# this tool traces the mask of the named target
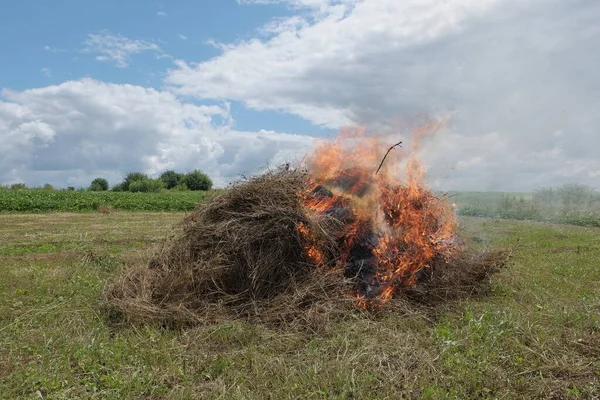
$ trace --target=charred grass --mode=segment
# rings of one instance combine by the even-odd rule
[[[527,222],[473,218],[461,218],[463,238],[480,249],[513,248],[511,265],[493,277],[489,291],[441,303],[413,305],[398,302],[376,314],[349,311],[341,317],[321,320],[313,329],[285,327],[226,318],[218,322],[182,329],[166,329],[154,325],[113,323],[120,319],[106,308],[102,295],[105,286],[126,266],[148,263],[157,242],[168,234],[184,214],[144,214],[115,212],[104,214],[0,215],[1,260],[0,265],[0,398],[53,399],[92,398],[104,399],[138,398],[194,399],[199,398],[345,399],[358,398],[561,398],[586,399],[600,396],[600,267],[600,229]]]

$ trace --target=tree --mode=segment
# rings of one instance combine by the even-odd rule
[[[594,199],[596,191],[592,187],[582,184],[570,183],[572,184],[565,184],[558,188],[558,192],[562,200],[564,205],[572,205],[579,206],[586,205]]]
[[[156,179],[146,178],[147,179],[133,181],[129,186],[129,192],[156,192],[160,191],[164,187],[163,183],[160,179]]]
[[[16,184],[12,184],[10,187],[11,190],[23,190],[27,189],[27,186],[23,183],[14,183]]]
[[[552,187],[542,187],[534,192],[534,197],[533,195],[534,200],[541,204],[548,205],[554,203],[557,197],[557,190]]]
[[[131,183],[138,181],[141,181],[150,178],[145,173],[139,172],[129,172],[125,177],[121,185],[123,191],[129,191]]]
[[[206,174],[199,170],[191,171],[184,176],[183,181],[186,185],[188,189],[193,190],[210,190],[212,187],[212,180]]]
[[[159,177],[159,178],[163,183],[165,188],[168,189],[172,189],[176,187],[181,181],[183,177],[183,174],[180,174],[172,170],[167,170],[162,173]]]
[[[121,192],[125,191],[124,188],[124,183],[122,182],[113,186],[111,190],[114,192]]]
[[[101,178],[100,177],[93,180],[89,188],[90,191],[104,191],[108,190],[109,186],[107,179]]]
[[[52,184],[47,183],[43,185],[42,189],[45,190],[52,191],[56,189],[51,185]]]

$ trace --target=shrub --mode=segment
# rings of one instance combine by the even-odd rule
[[[556,198],[556,189],[552,187],[542,187],[534,192],[533,199],[539,203],[545,205],[549,205],[555,202]]]
[[[159,178],[163,183],[165,188],[168,189],[172,189],[179,185],[183,177],[183,174],[180,174],[172,170],[167,170],[162,173],[159,177]]]
[[[563,204],[567,206],[569,205],[580,206],[586,205],[594,200],[595,194],[595,190],[587,185],[572,183],[574,184],[566,184],[562,186],[557,189],[562,199]]]
[[[133,182],[142,181],[149,178],[147,174],[140,172],[131,172],[127,174],[126,175],[122,183],[121,183],[123,192],[124,191],[130,191],[130,186]]]
[[[161,180],[157,179],[145,178],[147,179],[133,181],[129,186],[129,192],[143,192],[145,193],[150,192],[159,192],[164,186]]]
[[[123,192],[125,191],[124,187],[124,183],[122,182],[113,186],[111,190],[114,192]]]
[[[108,190],[109,186],[108,182],[106,179],[102,178],[97,178],[92,181],[90,186],[89,189],[91,191],[104,191]]]
[[[184,176],[183,181],[186,185],[189,190],[210,190],[212,187],[212,180],[206,174],[199,170],[195,170],[190,172]]]
[[[179,184],[171,189],[173,191],[187,191],[189,190],[185,182],[180,182]]]

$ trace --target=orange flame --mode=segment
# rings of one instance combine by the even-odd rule
[[[327,195],[317,196],[303,195],[304,205],[310,210],[318,213],[346,211],[351,215],[345,217],[345,230],[341,245],[342,255],[336,265],[343,267],[356,258],[356,245],[369,248],[369,262],[374,269],[368,284],[376,288],[375,294],[355,293],[360,307],[367,309],[386,303],[401,287],[412,287],[417,284],[419,273],[430,266],[438,258],[447,258],[455,250],[454,239],[456,226],[453,208],[428,190],[424,182],[425,170],[414,154],[422,137],[440,128],[440,123],[416,128],[408,158],[406,151],[391,151],[379,173],[374,174],[388,147],[382,138],[367,135],[363,129],[343,130],[335,140],[321,141],[306,163],[310,181],[307,193],[323,190]],[[323,253],[314,243],[306,246],[307,257],[318,266],[324,263]],[[303,237],[310,238],[308,228],[303,225],[298,228]]]
[[[325,259],[323,252],[314,244],[315,239],[306,225],[302,223],[297,224],[297,229],[301,235],[308,243],[305,247],[305,251],[308,259],[314,264],[319,266],[322,265]]]

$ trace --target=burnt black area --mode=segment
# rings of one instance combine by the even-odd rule
[[[366,225],[360,227],[358,235],[353,241],[349,250],[344,272],[344,277],[353,279],[355,283],[357,291],[363,295],[370,298],[378,295],[380,290],[379,285],[375,277],[377,270],[377,260],[373,253],[373,250],[377,242],[377,237],[370,224]]]
[[[318,185],[315,189],[312,190],[311,195],[317,198],[322,198],[320,199],[327,197],[327,198],[331,198],[334,196],[332,192],[328,189],[322,185]]]
[[[345,199],[340,197],[334,201],[328,209],[324,211],[324,215],[330,216],[341,222],[342,224],[347,225],[353,223],[356,219],[349,205],[349,201]],[[318,199],[333,198],[334,194],[330,190],[323,186],[319,185],[311,192],[312,196]]]
[[[377,242],[377,237],[371,225],[365,221],[359,226],[357,236],[350,241],[348,235],[343,235],[338,238],[338,247],[347,249],[348,256],[344,270],[344,276],[354,281],[356,290],[363,295],[370,298],[376,297],[380,291],[379,284],[375,277],[377,269],[377,262],[376,258],[373,254],[373,249]],[[334,201],[328,209],[324,211],[324,214],[333,217],[344,225],[349,226],[356,222],[356,217],[353,212],[348,200],[340,197]],[[323,186],[318,186],[310,193],[313,197],[321,199],[334,197],[334,195],[330,190]],[[350,185],[359,181],[357,177],[356,181],[347,181]],[[349,244],[350,248],[346,248]]]
[[[326,181],[327,185],[340,188],[348,192],[360,197],[364,196],[371,188],[371,179],[366,175],[364,170],[359,168],[352,168],[341,171],[337,177]]]

